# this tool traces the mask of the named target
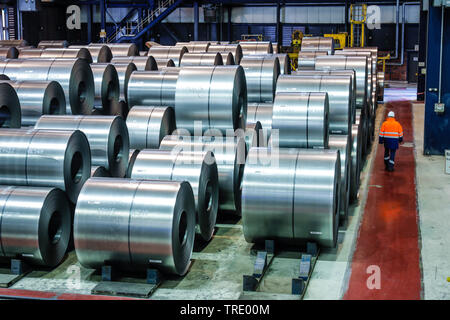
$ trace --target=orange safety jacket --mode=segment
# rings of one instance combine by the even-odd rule
[[[390,117],[385,121],[383,123],[380,130],[379,137],[379,142],[380,144],[384,143],[387,148],[392,149],[398,149],[398,144],[403,141],[403,131],[402,127],[399,122],[394,119]]]

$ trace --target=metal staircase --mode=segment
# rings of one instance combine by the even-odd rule
[[[164,19],[171,13],[181,4],[182,0],[163,0],[158,2],[153,10],[147,10],[144,18],[135,20],[130,20],[126,21],[125,25],[118,25],[116,29],[112,34],[108,36],[106,40],[108,43],[115,42],[119,42],[130,41],[135,40],[139,38],[143,35],[155,25],[160,22]]]
[[[365,43],[365,27],[367,12],[367,4],[352,4],[350,7],[350,20],[351,24],[350,41],[350,47],[364,47]]]

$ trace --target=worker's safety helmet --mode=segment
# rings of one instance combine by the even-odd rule
[[[388,114],[388,117],[390,117],[394,118],[395,117],[395,113],[392,111],[391,110]]]

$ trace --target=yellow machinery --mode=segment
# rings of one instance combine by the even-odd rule
[[[294,30],[291,36],[291,52],[287,52],[290,58],[291,63],[291,67],[292,71],[297,69],[298,57],[298,53],[301,49],[301,45],[303,37],[305,36],[302,31],[298,30]]]
[[[382,64],[382,70],[384,74],[385,72],[386,60],[389,60],[390,58],[390,54],[386,54],[388,55],[382,57],[378,56],[377,62],[378,64]]]
[[[263,35],[261,34],[244,34],[242,35],[241,36],[241,41],[263,41],[264,39]]]
[[[365,47],[365,26],[367,14],[367,4],[351,4],[350,7],[350,20],[351,24],[350,41],[350,47]]]
[[[348,33],[346,32],[340,32],[342,33],[330,34],[324,34],[324,37],[331,37],[335,40],[335,44],[339,42],[339,46],[335,47],[335,49],[342,49],[346,47],[347,45],[347,41]]]

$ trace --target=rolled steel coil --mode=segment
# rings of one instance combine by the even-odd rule
[[[179,76],[180,70],[179,68],[167,68],[159,71],[136,71],[131,74],[128,84],[127,99],[130,107],[137,105],[162,106],[168,106],[175,107],[175,97],[177,82]]]
[[[134,163],[136,160],[137,156],[140,152],[140,150],[136,149],[130,149],[129,152],[129,156],[127,172],[125,178],[130,178],[131,176],[131,172],[134,165]]]
[[[334,39],[330,37],[303,37],[301,44],[301,51],[326,51],[329,55],[333,55],[335,51],[334,50]]]
[[[361,125],[360,133],[361,135],[361,153],[362,159],[364,159],[367,153],[368,145],[367,146],[368,136],[367,138],[368,132],[368,124],[367,117],[366,113],[362,110],[357,110],[356,115],[355,124]]]
[[[278,42],[273,42],[272,45],[273,49],[273,53],[276,54],[280,53],[279,52]]]
[[[85,134],[90,146],[92,159],[91,161],[93,166],[103,166],[110,172],[112,176],[121,177],[125,175],[128,165],[129,141],[129,136],[125,121],[119,116],[54,116],[44,115],[36,122],[35,129],[52,130],[79,130]]]
[[[276,93],[287,92],[328,92],[329,108],[329,129],[331,134],[348,134],[350,131],[352,116],[352,112],[351,108],[352,104],[351,98],[352,96],[351,85],[351,80],[349,76],[321,75],[304,76],[302,75],[281,75],[278,80]]]
[[[346,47],[342,49],[344,50],[342,51],[361,52],[370,52],[372,56],[372,69],[374,74],[377,75],[378,71],[377,69],[378,61],[378,47]]]
[[[326,92],[291,93],[287,92],[280,92],[275,96],[275,100],[273,105],[272,128],[272,132],[278,129],[279,141],[279,147],[284,148],[328,148],[329,133],[328,122],[329,105],[328,96]]]
[[[108,115],[120,116],[125,119],[126,119],[129,111],[128,105],[125,101],[121,100],[112,100],[110,106],[110,114]],[[103,114],[100,109],[100,112],[96,115],[103,115]]]
[[[274,56],[276,56],[278,58],[280,66],[280,74],[291,74],[291,62],[290,58],[288,54],[282,53],[284,54],[274,54]]]
[[[270,138],[271,134],[272,125],[273,105],[272,103],[248,103],[247,120],[246,127],[252,127],[258,121],[262,126],[259,137],[259,142],[260,146],[267,146],[269,138]]]
[[[22,39],[17,39],[19,40],[0,40],[0,46],[6,46],[4,47],[10,46],[21,47],[28,46],[28,42],[27,41]]]
[[[356,56],[320,56],[316,58],[315,69],[319,70],[334,69],[353,69],[356,74],[356,106],[359,108],[365,108],[367,99],[366,91],[367,85],[368,65],[366,57]]]
[[[269,41],[250,41],[246,42],[239,42],[239,43],[241,47],[243,56],[250,55],[257,55],[272,54],[273,52],[273,47],[271,42]]]
[[[379,94],[382,97],[384,97],[385,78],[385,73],[383,72],[378,72],[377,77],[378,80]]]
[[[335,150],[339,150],[340,152],[341,175],[340,190],[340,205],[339,212],[340,218],[339,218],[341,225],[346,221],[348,217],[349,203],[350,199],[351,179],[351,167],[352,163],[351,152],[352,144],[351,135],[330,135],[329,140],[329,148]]]
[[[225,65],[236,65],[234,58],[231,52],[219,52],[219,54],[221,54],[224,66]]]
[[[113,58],[111,50],[107,45],[99,46],[91,47],[93,46],[83,46],[74,45],[68,47],[71,48],[78,49],[83,48],[88,49],[90,53],[92,58],[92,62],[95,63],[107,63],[111,62],[112,58]]]
[[[19,49],[18,52],[19,50],[18,58],[22,59],[39,58],[40,58],[42,53],[45,50],[42,48],[27,48],[25,49]]]
[[[84,48],[80,48],[76,49],[72,48],[50,48],[48,49],[44,49],[41,54],[40,58],[79,58],[85,60],[89,63],[92,63],[93,61],[92,57],[88,49]]]
[[[247,88],[245,82],[246,78],[242,66],[192,66],[181,68],[176,86],[175,99],[175,115],[177,128],[184,128],[194,135],[194,129],[198,123],[201,127],[202,132],[209,130],[219,130],[224,133],[228,130],[235,130],[244,126],[246,122],[247,104]]]
[[[0,185],[40,186],[57,187],[65,191],[71,202],[75,203],[82,185],[90,177],[91,163],[91,155],[87,138],[81,131],[59,131],[36,130],[5,129],[0,131],[0,174]]]
[[[191,66],[211,66],[224,65],[223,58],[222,60],[222,55],[219,53],[185,53],[182,58],[181,62],[180,63],[180,67]]]
[[[39,117],[45,114],[62,115],[66,114],[66,102],[63,89],[59,83],[55,81],[4,81],[13,87],[17,94],[20,103],[21,115],[22,118],[21,123],[22,126],[34,126]]]
[[[170,135],[175,129],[175,117],[173,109],[170,107],[134,106],[130,111],[127,118],[126,123],[129,132],[130,144],[130,148],[137,149],[158,149],[161,141],[166,135]]]
[[[241,45],[239,44],[211,44],[208,48],[208,52],[230,52],[233,56],[235,64],[239,65],[243,55]]]
[[[246,149],[249,150],[253,147],[258,147],[265,146],[267,140],[261,139],[262,135],[262,127],[261,122],[257,121],[251,123],[247,122],[245,130],[240,129],[237,131],[242,130],[246,145]]]
[[[38,43],[37,48],[65,48],[69,47],[69,44],[67,40],[43,40]]]
[[[71,212],[69,203],[64,192],[57,188],[45,187],[30,187],[0,186],[0,220],[1,224],[0,241],[1,245],[0,256],[15,258],[19,257],[30,264],[54,267],[61,262],[67,250],[71,233]]]
[[[135,271],[143,271],[152,266],[168,273],[179,275],[183,275],[187,272],[192,252],[195,232],[195,203],[192,189],[188,182],[162,181],[140,181],[125,179],[91,178],[85,184],[78,199],[74,219],[74,237],[75,249],[78,260],[84,267],[100,269],[106,261],[123,269]]]
[[[351,159],[352,159],[350,179],[351,180],[350,187],[350,201],[353,202],[357,200],[358,196],[358,192],[360,184],[360,176],[362,161],[362,153],[361,155],[362,141],[361,126],[358,124],[353,124],[352,126],[351,143],[352,141],[351,150]]]
[[[216,160],[219,177],[219,209],[223,211],[230,211],[240,215],[241,213],[241,181],[246,155],[246,147],[245,140],[239,136],[234,138],[199,136],[196,137],[171,135],[166,137],[161,141],[160,150],[171,150],[175,149],[185,151],[212,151]]]
[[[135,43],[92,43],[87,46],[94,47],[100,47],[104,45],[107,45],[110,49],[112,53],[113,57],[126,56],[139,56],[139,50]]]
[[[160,70],[164,67],[175,67],[175,65],[172,59],[155,59],[155,61],[157,65],[157,69]]]
[[[273,55],[252,55],[243,57],[240,64],[243,68],[245,72],[245,77],[247,86],[248,98],[248,102],[273,102],[277,80],[280,73],[280,64],[278,58]]]
[[[128,85],[129,79],[132,73],[137,70],[137,69],[136,65],[132,62],[128,62],[122,63],[120,62],[116,63],[112,62],[116,70],[118,77],[120,88],[120,94],[119,99],[125,101],[127,101],[127,96],[126,96],[128,89]]]
[[[242,211],[244,236],[247,242],[263,242],[269,238],[286,244],[298,244],[313,241],[324,247],[335,247],[337,242],[339,210],[340,162],[339,150],[283,149],[277,149],[276,154],[272,154],[273,149],[267,148],[252,148],[249,153],[245,167],[242,188]]]
[[[186,47],[189,53],[203,53],[208,51],[208,47],[210,46],[210,42],[206,41],[192,41],[188,42],[177,42],[175,46],[178,47]]]
[[[297,66],[297,70],[315,70],[315,58],[318,56],[325,56],[329,54],[325,51],[300,51],[298,53]]]
[[[192,188],[195,200],[196,218],[196,231],[204,241],[209,241],[212,237],[216,221],[219,201],[219,187],[217,166],[214,156],[211,152],[197,152],[181,151],[177,152],[158,150],[142,150],[137,156],[131,171],[131,178],[139,180],[154,180],[185,181],[189,182]]]
[[[107,169],[102,166],[92,166],[91,171],[91,177],[111,177],[111,175]]]
[[[103,63],[98,63],[94,64],[91,64],[91,67],[94,78],[95,90],[95,95],[94,106],[101,106],[103,114],[110,114],[110,109],[111,101],[117,101],[120,96],[120,88],[119,77],[115,67],[111,64]]]
[[[7,81],[2,80],[0,83],[0,128],[20,128],[22,121],[22,113],[21,108],[20,101],[16,92],[13,86]]]
[[[153,71],[158,70],[158,66],[155,59],[151,56],[131,56],[129,57],[116,57],[111,60],[112,65],[113,64],[122,63],[120,64],[127,63],[134,63],[136,66],[137,70],[142,71]]]
[[[180,61],[181,61],[184,54],[188,52],[188,49],[184,46],[176,47],[175,45],[174,47],[168,46],[153,46],[149,49],[148,56],[152,56],[156,59],[170,59],[174,61],[176,67],[180,66]]]
[[[62,87],[64,91],[66,100],[66,114],[91,114],[94,103],[94,79],[92,71],[88,63],[82,59],[55,59],[15,59],[5,60],[0,62],[0,72],[9,76],[11,80],[18,81],[30,80],[57,81]]]
[[[10,79],[7,75],[3,74],[0,74],[0,80],[10,80]]]
[[[17,59],[19,55],[19,52],[17,48],[15,47],[0,47],[0,58],[5,59],[7,58],[12,59]]]

